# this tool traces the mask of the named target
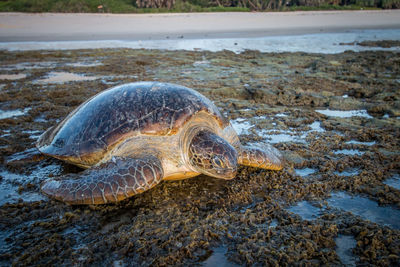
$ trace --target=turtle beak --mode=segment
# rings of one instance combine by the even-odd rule
[[[230,153],[227,153],[223,156],[225,156],[224,164],[217,167],[215,167],[215,172],[214,176],[218,177],[219,178],[228,180],[232,179],[236,176],[237,172],[237,155],[236,150],[233,149]]]
[[[218,176],[218,178],[225,179],[225,180],[229,180],[235,178],[237,173],[237,168],[235,165],[234,167],[221,169],[216,169],[216,173]],[[216,176],[215,173],[214,176]]]

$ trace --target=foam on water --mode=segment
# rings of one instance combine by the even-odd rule
[[[350,212],[363,218],[379,224],[388,226],[395,229],[400,229],[400,210],[393,208],[389,206],[379,206],[376,202],[364,197],[356,196],[352,196],[345,192],[337,192],[331,194],[331,197],[327,199],[328,204],[329,206],[337,208]]]
[[[317,112],[325,115],[328,116],[343,118],[358,117],[362,117],[372,119],[373,117],[368,114],[366,110],[354,110],[344,111],[325,109],[327,110],[314,110]]]

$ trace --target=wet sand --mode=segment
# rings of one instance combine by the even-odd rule
[[[331,55],[298,53],[262,53],[249,50],[238,54],[232,52],[136,50],[132,49],[98,49],[96,50],[0,52],[0,75],[9,75],[0,81],[0,265],[34,266],[41,265],[128,266],[132,265],[155,266],[220,265],[229,266],[297,265],[400,265],[400,176],[400,91],[400,53],[387,51],[363,52],[348,52]],[[34,145],[40,133],[64,117],[87,98],[111,86],[141,80],[154,80],[177,83],[193,88],[210,98],[231,121],[243,143],[254,144],[270,143],[284,153],[287,163],[284,170],[277,172],[241,167],[236,178],[228,181],[202,176],[182,181],[164,182],[144,193],[114,205],[96,206],[70,206],[48,199],[40,193],[39,186],[45,180],[82,170],[54,159],[44,158],[25,162],[22,157],[35,151]]]
[[[400,10],[386,10],[384,11],[332,11],[298,12],[228,13],[194,13],[172,14],[60,14],[46,13],[42,14],[0,13],[0,42],[37,41],[71,41],[94,40],[144,40],[210,38],[262,37],[278,35],[300,34],[330,32],[342,32],[355,29],[391,29],[400,27]]]

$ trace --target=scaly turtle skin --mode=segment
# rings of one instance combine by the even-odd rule
[[[270,145],[263,149],[252,147],[242,146],[237,135],[227,119],[222,116],[214,104],[208,99],[194,90],[174,84],[151,82],[140,82],[122,85],[103,91],[82,104],[56,126],[46,131],[38,140],[37,147],[42,153],[88,169],[79,174],[75,174],[60,180],[48,180],[42,186],[42,191],[50,197],[72,204],[100,204],[120,201],[151,188],[163,180],[175,180],[188,178],[203,174],[224,179],[231,179],[235,177],[238,164],[274,170],[279,170],[283,168],[281,153]]]

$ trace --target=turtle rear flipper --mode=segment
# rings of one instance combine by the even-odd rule
[[[283,169],[284,161],[281,153],[275,148],[269,144],[265,144],[263,148],[252,146],[241,146],[239,153],[238,162],[243,165],[260,168],[271,170],[279,170]]]
[[[141,158],[128,158],[114,157],[109,161],[91,169],[88,169],[78,174],[70,175],[67,179],[45,181],[41,188],[44,194],[61,201],[71,204],[103,204],[113,202],[117,202],[143,192],[158,184],[163,179],[163,170],[160,160],[153,156],[148,156]]]

